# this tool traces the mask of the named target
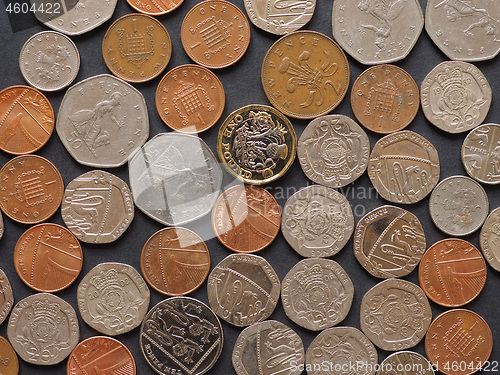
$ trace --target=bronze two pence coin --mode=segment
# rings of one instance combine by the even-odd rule
[[[17,355],[9,341],[3,337],[0,336],[0,370],[2,375],[18,375],[19,371],[19,363]]]
[[[176,9],[182,4],[184,0],[127,0],[127,2],[131,7],[137,11],[148,15],[155,16],[163,15],[171,12]]]

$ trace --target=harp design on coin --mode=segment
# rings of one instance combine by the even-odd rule
[[[155,26],[149,25],[145,27],[145,32],[140,32],[137,27],[137,20],[133,19],[134,30],[130,33],[126,34],[124,29],[117,29],[118,37],[118,44],[121,57],[128,59],[126,60],[138,68],[147,61],[155,54],[154,46],[155,44],[153,32]]]

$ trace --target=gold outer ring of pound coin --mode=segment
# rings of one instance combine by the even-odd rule
[[[311,31],[297,31],[284,36],[274,43],[270,48],[263,61],[261,75],[262,83],[266,96],[273,106],[288,116],[301,119],[312,119],[326,114],[335,109],[345,96],[349,85],[350,73],[348,61],[344,53],[335,41],[323,34]]]
[[[217,142],[217,154],[226,170],[234,177],[249,184],[259,185],[266,184],[283,176],[290,167],[295,159],[297,144],[297,138],[293,126],[286,116],[272,107],[264,105],[249,105],[236,110],[228,116],[220,127]],[[260,148],[255,148],[255,137],[259,137]]]
[[[166,1],[158,0],[127,0],[127,2],[131,7],[137,11],[147,15],[153,16],[157,16],[166,14],[171,12],[176,9],[182,4],[184,0],[168,0],[168,6]]]

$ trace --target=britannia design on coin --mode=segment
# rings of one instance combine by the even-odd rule
[[[13,306],[14,302],[12,287],[6,274],[0,269],[0,324],[6,319],[9,313]]]
[[[434,370],[430,362],[425,357],[418,353],[410,351],[400,351],[390,355],[382,362],[378,371],[377,370],[377,375],[390,375],[399,373],[398,369],[402,369],[403,373],[407,375],[434,375]]]
[[[497,271],[500,271],[500,208],[495,208],[488,216],[482,227],[480,234],[480,243],[481,249],[486,259],[492,268],[493,268]]]
[[[463,165],[468,174],[479,182],[491,185],[495,185],[500,183],[500,167],[499,163],[500,155],[500,125],[496,124],[486,124],[477,127],[468,134],[463,143],[461,154]]]

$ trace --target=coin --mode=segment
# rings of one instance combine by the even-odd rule
[[[166,228],[158,231],[150,237],[144,246],[141,255],[141,270],[149,285],[159,292],[171,296],[178,296],[190,293],[198,288],[205,281],[210,269],[210,257],[208,249],[203,240],[195,233],[190,230],[179,227],[174,228]]]
[[[110,26],[104,37],[102,45],[102,51],[104,60],[109,70],[118,77],[126,81],[136,83],[148,81],[158,76],[165,68],[170,60],[172,49],[171,39],[165,27],[157,20],[149,15],[135,13],[125,15],[118,19]]]
[[[236,185],[226,190],[217,200],[212,211],[212,226],[217,237],[224,246],[234,251],[242,253],[252,253],[261,250],[269,245],[275,238],[278,234],[281,222],[281,215],[280,208],[278,204],[271,193],[261,187],[248,185]]]
[[[456,238],[452,238],[435,242],[425,253],[421,261],[419,268],[419,282],[426,295],[433,301],[438,304],[449,307],[455,307],[462,306],[472,301],[482,290],[485,284],[487,275],[486,264],[479,250],[472,244],[464,240]]]
[[[333,4],[332,23],[333,36],[346,52],[362,64],[369,65],[394,62],[405,58],[413,48],[421,33],[424,23],[424,17],[418,0],[404,1],[405,2],[395,1],[379,3],[366,0],[359,1],[341,0],[335,0]]]
[[[159,303],[150,310],[145,318],[141,327],[140,340],[140,345],[144,356],[149,365],[158,373],[162,375],[175,374],[181,374],[200,375],[206,373],[217,361],[221,353],[223,345],[223,331],[219,320],[210,308],[198,300],[188,297],[172,297]]]
[[[264,59],[262,67],[262,83],[267,97],[271,104],[286,115],[296,118],[309,119],[324,115],[333,110],[343,99],[348,89],[350,74],[348,62],[341,48],[331,39],[321,33],[310,31],[297,31],[284,36],[271,46]]]
[[[156,91],[156,107],[161,118],[167,126],[176,131],[189,134],[198,133],[206,130],[213,126],[219,119],[223,112],[225,103],[225,98],[224,89],[218,77],[208,69],[198,65],[188,64],[176,67],[168,72],[162,79],[159,84]]]
[[[1,213],[1,210],[0,212],[0,240],[3,236],[4,232],[4,224],[3,217]]]
[[[79,240],[88,243],[109,243],[114,241],[122,235],[132,222],[134,215],[134,207],[132,195],[126,183],[119,178],[105,171],[94,170],[83,174],[72,181],[66,186],[61,209],[61,215],[66,225]]]
[[[4,272],[0,268],[0,324],[6,319],[9,313],[13,306],[14,302],[13,293],[11,285],[9,280]],[[1,365],[1,360],[0,363]]]
[[[338,324],[345,319],[350,309],[354,293],[354,285],[345,270],[336,262],[332,260],[311,258],[300,261],[290,270],[282,281],[281,298],[286,316],[297,324],[309,330],[318,331],[331,327]]]
[[[10,343],[5,338],[0,336],[0,353],[1,357],[0,366],[0,370],[3,375],[18,375],[19,371],[19,364],[18,359],[16,353]]]
[[[56,130],[62,143],[73,158],[81,164],[98,168],[111,168],[123,165],[136,150],[142,146],[149,136],[149,123],[146,103],[141,93],[131,85],[113,76],[105,74],[88,78],[79,82],[68,89],[60,105],[57,120]]]
[[[206,0],[193,6],[184,18],[181,29],[181,41],[187,55],[196,63],[208,68],[214,69],[227,67],[234,64],[246,53],[250,40],[250,28],[244,13],[235,5],[227,1],[219,0]]]
[[[53,294],[39,293],[24,298],[14,306],[9,319],[7,331],[8,339],[19,356],[28,363],[40,365],[53,365],[61,362],[68,356],[77,344],[79,339],[79,327],[76,312],[68,303]]]
[[[421,224],[417,217],[410,212],[395,206],[386,205],[377,208],[365,215],[357,224],[354,236],[354,255],[361,265],[373,276],[381,278],[389,278],[406,276],[417,266],[426,249],[426,241],[424,232]]]
[[[480,370],[482,366],[486,363],[492,351],[493,339],[491,331],[486,321],[476,313],[472,311],[464,309],[453,309],[444,312],[434,319],[427,333],[425,341],[425,351],[431,363],[441,372],[447,375],[469,375]]]
[[[129,265],[120,263],[101,263],[88,272],[79,284],[77,292],[78,307],[83,320],[94,329],[104,334],[113,336],[128,332],[140,325],[148,310],[150,299],[149,289],[144,280],[136,269]]]
[[[56,91],[67,87],[77,76],[80,66],[80,56],[76,46],[71,39],[60,33],[52,31],[44,31],[36,34],[26,41],[20,53],[19,62],[21,72],[25,80],[32,86],[43,91]]]
[[[313,15],[316,4],[316,0],[299,0],[291,2],[274,2],[270,0],[248,0],[244,2],[247,14],[251,22],[257,27],[272,34],[281,35],[288,34],[301,28],[310,21]]]
[[[500,143],[500,125],[496,124],[486,124],[477,127],[470,132],[465,139],[462,146],[461,153],[462,162],[467,173],[473,178],[482,183],[495,185],[500,183],[500,166],[498,166],[498,158],[500,155],[497,148]]]
[[[426,76],[421,85],[421,99],[422,109],[428,121],[443,131],[450,133],[461,133],[472,129],[483,122],[489,110],[492,99],[492,90],[486,78],[479,69],[472,64],[458,61],[447,61],[438,65]]]
[[[285,239],[295,251],[304,257],[326,257],[336,255],[345,245],[351,236],[354,229],[354,219],[351,207],[347,199],[340,193],[333,189],[318,185],[312,185],[298,191],[287,200],[283,209],[281,230]]]
[[[251,326],[244,329],[239,335],[234,347],[232,357],[232,363],[237,375],[244,375],[253,374],[257,372],[262,375],[274,375],[279,374],[300,375],[302,372],[299,367],[304,364],[304,347],[301,338],[297,333],[281,322],[272,320],[256,323]]]
[[[67,374],[76,375],[90,375],[109,374],[132,375],[136,375],[136,368],[134,358],[126,346],[119,341],[110,337],[100,336],[94,336],[80,342],[72,352],[67,364]]]
[[[495,2],[487,2],[475,0],[429,0],[427,4],[425,19],[425,27],[428,34],[439,49],[452,60],[473,61],[481,61],[494,58],[500,51],[500,30],[499,26],[500,18],[500,9]]]
[[[387,134],[402,130],[410,124],[416,116],[420,103],[418,86],[413,79],[405,70],[393,65],[378,65],[370,68],[361,73],[354,83],[351,93],[351,104],[353,112],[359,122],[368,129],[376,133]]]
[[[134,9],[139,12],[153,16],[157,16],[166,14],[171,12],[176,9],[182,4],[184,0],[170,0],[166,1],[162,0],[158,1],[152,0],[127,0],[127,3]]]
[[[378,194],[383,198],[391,202],[403,204],[415,203],[426,197],[438,183],[440,174],[440,165],[437,150],[428,140],[416,133],[409,131],[401,131],[382,137],[373,147],[368,165],[368,175]]]
[[[206,215],[210,212],[219,194],[222,182],[222,172],[211,150],[202,139],[195,136],[173,133],[164,133],[157,135],[147,142],[129,161],[129,181],[136,206],[148,216],[161,223],[172,226],[180,225],[193,221]]]
[[[428,299],[420,287],[406,280],[394,279],[388,279],[379,283],[369,290],[364,296],[361,303],[360,320],[361,330],[375,345],[384,350],[389,351],[403,350],[414,346],[423,339],[432,320],[432,312]]]
[[[64,188],[62,177],[56,167],[48,160],[39,156],[33,155],[23,155],[10,160],[4,165],[0,171],[0,207],[5,214],[13,220],[25,224],[30,224],[39,223],[51,217],[57,210],[61,204]]]
[[[231,254],[222,260],[212,271],[209,276],[207,289],[210,306],[219,317],[236,326],[243,327],[267,319],[272,313],[277,305],[280,293],[280,281],[273,268],[264,258],[250,254]]]
[[[367,167],[370,150],[370,145],[368,137],[361,127],[354,121],[345,115],[327,115],[312,120],[302,133],[298,142],[297,153],[300,164],[307,177],[316,183],[333,188],[340,188],[351,183],[363,174]]]
[[[432,365],[425,357],[418,353],[410,351],[400,351],[390,355],[381,362],[379,369],[377,371],[377,375],[386,375],[402,373],[408,375],[434,375],[434,370]]]
[[[8,153],[16,155],[31,153],[40,149],[49,139],[53,131],[55,118],[52,106],[49,101],[42,93],[35,89],[27,86],[12,86],[0,91],[0,149]]]
[[[293,163],[296,153],[297,141],[294,129],[290,121],[282,114],[274,108],[263,105],[248,105],[233,112],[226,118],[219,130],[217,142],[217,153],[222,164],[231,175],[249,184],[266,184],[283,176]]]
[[[472,233],[479,229],[487,217],[489,210],[489,206],[487,194],[480,184],[468,177],[462,176],[452,176],[441,181],[435,188],[430,196],[429,205],[430,216],[435,225],[442,231],[447,234],[453,236],[464,236]]]
[[[481,249],[484,256],[492,268],[500,272],[500,245],[499,247],[500,239],[500,208],[495,208],[488,216],[482,227],[479,238],[480,242]]]
[[[361,375],[374,375],[376,370],[378,359],[378,355],[376,349],[370,341],[362,332],[355,328],[351,327],[333,327],[320,332],[311,343],[306,352],[306,369],[308,374],[322,375],[355,373]],[[354,372],[352,368],[356,369]]]

